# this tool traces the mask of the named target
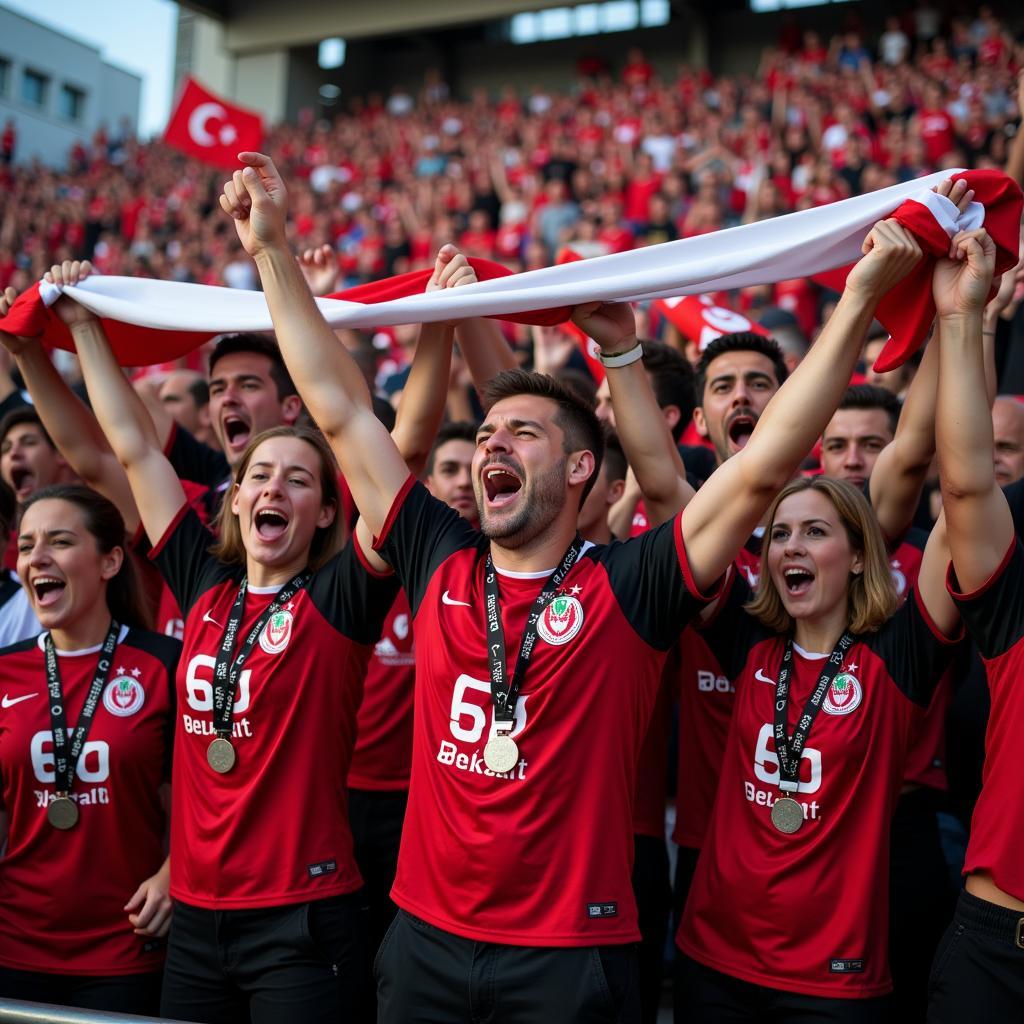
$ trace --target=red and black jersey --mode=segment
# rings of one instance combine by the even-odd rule
[[[234,708],[232,740],[238,761],[228,774],[216,774],[206,760],[213,733],[213,669],[243,573],[242,566],[223,563],[208,552],[213,537],[186,504],[150,554],[168,582],[185,615],[184,647],[177,679],[180,721],[176,732],[173,779],[171,893],[176,899],[210,909],[267,907],[352,892],[362,884],[354,861],[347,812],[346,781],[355,735],[355,720],[368,659],[398,588],[395,579],[375,577],[363,566],[352,543],[325,565],[262,632],[239,677]],[[279,590],[249,587],[238,636],[243,638]]]
[[[677,767],[676,812],[672,839],[677,845],[697,849],[701,847],[714,804],[735,700],[735,688],[731,679],[724,671],[702,634],[695,626],[689,626],[680,637],[678,665],[679,731]],[[755,535],[738,554],[734,562],[736,570],[742,573],[751,588],[756,586],[760,569],[760,537]]]
[[[662,666],[680,631],[705,601],[692,582],[677,518],[628,543],[586,547],[564,582],[558,609],[549,605],[537,622],[538,637],[516,707],[514,732],[521,759],[513,770],[496,775],[484,766],[483,749],[493,730],[484,588],[487,540],[455,512],[410,478],[397,498],[376,544],[401,578],[409,598],[416,641],[415,719],[410,794],[393,897],[399,906],[434,925],[470,939],[519,945],[568,946],[634,942],[639,938],[631,879],[633,798],[637,759],[653,709]],[[509,671],[514,666],[526,618],[548,574],[498,572]]]
[[[385,621],[380,640],[376,644],[367,670],[362,701],[358,709],[356,743],[348,773],[349,788],[379,791],[408,790],[413,736],[414,649],[410,608],[404,591],[400,591]]]
[[[176,641],[150,632],[122,627],[112,666],[80,758],[71,795],[81,811],[78,823],[68,831],[56,830],[47,820],[47,806],[54,798],[54,755],[42,635],[0,651],[0,781],[9,830],[6,852],[0,864],[0,965],[11,969],[79,975],[124,975],[159,970],[163,955],[161,942],[136,935],[123,908],[140,883],[157,872],[164,860],[165,817],[158,790],[169,774],[173,723],[173,681],[181,645]],[[100,646],[57,655],[69,726],[74,728],[95,674]]]
[[[784,836],[770,823],[770,808],[779,795],[780,772],[773,731],[775,689],[786,639],[767,630],[742,608],[751,595],[748,585],[734,575],[726,600],[702,634],[736,689],[735,704],[715,805],[676,942],[684,953],[707,966],[750,983],[814,996],[864,998],[882,995],[891,988],[887,956],[889,841],[890,822],[902,781],[904,758],[914,721],[921,716],[955,646],[939,635],[915,593],[877,633],[856,638],[818,713],[802,754],[797,800],[803,804],[805,821],[798,833]],[[791,735],[829,653],[814,656],[795,647],[787,731]]]
[[[982,587],[970,594],[961,593],[952,566],[946,583],[966,625],[978,647],[985,667],[992,706],[986,731],[982,790],[975,805],[963,873],[987,871],[1000,889],[1019,900],[1024,900],[1024,816],[1021,812],[1024,790],[1019,751],[1024,729],[1024,690],[1022,686],[1024,645],[1024,549],[1016,538],[999,568]]]
[[[665,813],[668,785],[668,752],[672,726],[672,708],[676,682],[679,675],[677,646],[670,653],[663,668],[654,708],[640,752],[637,766],[633,813],[633,834],[665,839]]]
[[[925,716],[915,725],[907,754],[904,776],[905,783],[926,786],[944,792],[949,788],[946,770],[946,719],[953,693],[952,676],[955,669],[951,666],[941,677]],[[890,556],[891,575],[899,597],[904,600],[916,585],[928,536],[923,530],[911,528],[904,540]]]

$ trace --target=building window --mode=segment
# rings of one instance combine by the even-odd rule
[[[526,12],[512,16],[508,21],[510,39],[513,43],[524,44],[583,36],[617,32],[664,25],[671,20],[670,0],[606,0],[601,3],[586,3],[571,7],[550,8],[536,12]]]
[[[85,97],[85,91],[65,83],[61,87],[59,98],[59,113],[62,118],[72,121],[80,121],[84,113]]]
[[[0,96],[4,96],[8,95],[10,87],[11,69],[11,65],[10,61],[4,58],[0,58]]]
[[[39,107],[45,107],[46,98],[49,81],[48,77],[38,72],[26,68],[22,73],[21,88],[21,98],[25,103]]]

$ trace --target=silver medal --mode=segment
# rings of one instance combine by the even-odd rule
[[[804,823],[804,815],[802,805],[792,797],[784,796],[776,799],[772,805],[770,815],[772,823],[779,832],[787,835],[797,833]]]
[[[207,751],[207,759],[211,768],[219,774],[225,774],[233,768],[236,760],[236,753],[230,741],[222,737],[217,737],[210,744]]]
[[[483,756],[486,767],[496,773],[506,773],[514,769],[519,760],[519,753],[517,743],[507,734],[499,733],[490,739],[485,746]]]
[[[65,794],[58,794],[52,802],[47,806],[47,819],[54,828],[64,831],[73,828],[79,820],[79,806]]]

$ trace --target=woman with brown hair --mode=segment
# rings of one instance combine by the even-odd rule
[[[290,426],[266,431],[249,442],[225,499],[217,542],[195,513],[160,446],[148,414],[114,359],[98,319],[65,297],[58,312],[70,325],[97,418],[128,478],[156,563],[184,613],[184,648],[177,680],[178,719],[174,748],[170,891],[175,903],[162,995],[162,1015],[196,1021],[235,1019],[329,1021],[350,1020],[365,981],[362,880],[356,867],[346,807],[346,779],[366,664],[398,585],[370,571],[355,540],[342,550],[337,468],[319,433]],[[81,269],[73,265],[51,271],[56,281],[76,281]]]
[[[677,939],[681,952],[678,982],[689,1021],[742,1020],[877,1021],[891,985],[886,954],[887,934],[889,821],[900,789],[904,756],[913,723],[924,711],[949,655],[958,619],[943,583],[946,560],[941,529],[929,541],[915,595],[899,609],[881,532],[865,496],[841,481],[820,477],[794,481],[777,496],[768,513],[761,573],[756,594],[736,572],[701,630],[736,690],[736,702],[716,802]]]
[[[0,717],[0,846],[7,845],[0,867],[0,997],[150,1015],[158,1010],[164,942],[170,922],[165,805],[170,762],[174,677],[181,643],[148,631],[131,560],[125,556],[125,525],[115,506],[95,492],[78,485],[56,485],[37,492],[25,504],[17,537],[18,575],[44,633],[0,651],[3,713]]]

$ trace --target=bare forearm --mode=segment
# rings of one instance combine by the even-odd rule
[[[419,340],[411,370],[402,395],[392,436],[398,449],[412,473],[419,477],[445,413],[454,334],[453,328],[443,324],[430,324],[421,326]]]
[[[1024,188],[1024,121],[1023,119],[1011,144],[1006,166],[1006,174]],[[1021,115],[1024,116],[1024,110]]]
[[[462,355],[477,390],[503,371],[518,368],[518,363],[514,353],[502,334],[497,322],[491,319],[475,317],[459,323],[456,329],[456,335]]]
[[[125,377],[112,352],[103,329],[97,320],[75,325],[72,330],[85,382],[92,400],[97,421],[119,461],[126,467],[146,457],[152,449],[161,450],[161,444],[151,418],[143,403]]]

